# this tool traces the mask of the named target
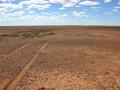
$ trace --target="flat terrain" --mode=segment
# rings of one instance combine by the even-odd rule
[[[120,90],[120,27],[94,27],[72,26],[61,26],[42,27],[32,26],[30,27],[0,27],[0,90]]]

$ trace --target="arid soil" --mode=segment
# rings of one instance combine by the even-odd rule
[[[120,27],[82,27],[78,26],[74,27],[70,26],[63,27],[59,27],[54,27],[1,27],[0,30],[0,90],[120,90]]]

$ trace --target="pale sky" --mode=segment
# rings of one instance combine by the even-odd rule
[[[4,26],[29,25],[115,25],[120,26],[120,0],[0,0],[0,26]]]

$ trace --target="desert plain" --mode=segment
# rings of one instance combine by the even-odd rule
[[[113,27],[91,26],[17,26],[15,27],[0,27],[0,90],[120,90],[120,27]]]

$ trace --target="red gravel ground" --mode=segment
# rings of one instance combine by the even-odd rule
[[[0,30],[1,33],[10,33],[17,32],[21,30],[24,31],[33,29],[37,30],[48,29],[55,31],[55,35],[50,35],[42,37],[25,38],[13,37],[1,37],[0,44],[0,90],[4,90],[5,87],[10,87],[11,83],[24,68],[31,59],[35,56],[39,49],[41,47],[45,44],[48,43],[41,51],[36,59],[32,64],[25,74],[21,79],[16,85],[15,90],[120,90],[120,35],[120,28],[116,27],[61,27],[12,27],[7,30],[3,30],[3,29],[7,29],[9,27],[4,28],[3,26]],[[11,53],[28,43],[32,43],[31,44],[23,48],[9,56]],[[8,30],[10,29],[11,31]]]

